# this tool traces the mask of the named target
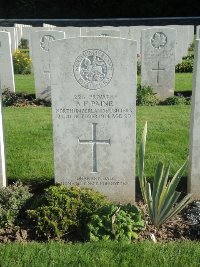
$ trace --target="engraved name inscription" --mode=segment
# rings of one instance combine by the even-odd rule
[[[90,90],[96,90],[106,86],[109,84],[112,78],[113,74],[113,65],[112,61],[108,55],[104,52],[100,50],[96,49],[89,49],[87,50],[82,52],[82,54],[78,56],[75,62],[73,67],[74,75],[78,83],[83,87]]]

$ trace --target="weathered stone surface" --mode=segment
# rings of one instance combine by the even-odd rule
[[[200,199],[200,89],[200,40],[196,40],[195,45],[195,55],[194,72],[192,96],[192,111],[191,116],[190,137],[190,166],[189,171],[188,188],[188,192],[193,193],[194,200],[195,199]]]
[[[129,40],[109,37],[105,38],[99,37],[83,37],[79,38],[70,38],[53,42],[50,49],[53,123],[54,141],[54,153],[55,181],[69,185],[79,185],[85,187],[91,187],[107,195],[111,200],[123,203],[134,202],[135,186],[135,140],[136,92],[136,42]]]
[[[2,117],[2,103],[1,94],[0,96],[0,187],[5,187],[7,185],[6,174],[6,170],[5,155],[4,138],[3,120]],[[0,91],[1,89],[1,78],[0,80]]]
[[[141,84],[144,86],[149,86],[153,87],[155,92],[160,99],[164,99],[174,95],[175,77],[175,53],[176,33],[175,29],[171,29],[166,27],[154,27],[142,31],[141,57]]]
[[[35,83],[36,93],[36,97],[41,99],[50,100],[51,98],[50,76],[50,72],[49,51],[49,44],[57,39],[63,39],[65,36],[64,32],[56,31],[52,30],[50,31],[44,31],[32,32],[31,35],[31,55],[33,66]]]
[[[9,32],[10,34],[11,44],[11,48],[12,52],[15,52],[17,49],[17,37],[16,28],[14,27],[2,27],[1,25],[0,30],[1,31]]]
[[[106,37],[120,37],[121,33],[120,35],[120,30],[112,29],[101,28],[97,28],[97,29],[90,30],[88,29],[86,33],[88,37],[89,36],[93,36]]]
[[[15,85],[14,76],[13,65],[11,49],[11,44],[10,33],[3,31],[2,33],[0,30],[0,74],[1,86],[1,90],[9,89],[11,92],[15,92]]]

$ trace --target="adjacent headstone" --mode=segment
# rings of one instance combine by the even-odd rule
[[[5,155],[4,138],[3,120],[2,115],[2,98],[0,94],[0,188],[5,187],[7,185],[6,174],[6,170]],[[1,89],[1,79],[0,81],[0,91]]]
[[[54,28],[54,30],[61,31],[65,32],[65,38],[78,37],[80,37],[80,28],[78,27],[66,26],[68,27],[58,27]]]
[[[98,28],[94,30],[91,30],[87,29],[86,36],[92,36],[107,37],[120,37],[120,30],[108,29],[102,28]]]
[[[33,66],[35,83],[36,93],[36,97],[42,99],[49,100],[51,99],[50,78],[50,72],[49,51],[49,46],[51,42],[56,40],[59,39],[63,39],[65,36],[64,32],[56,31],[40,31],[36,32],[32,32],[31,35],[31,54]]]
[[[10,33],[11,45],[11,51],[14,52],[17,50],[17,37],[16,28],[14,27],[0,27],[0,31],[10,32],[8,33]]]
[[[191,123],[190,130],[190,166],[189,170],[188,187],[188,192],[193,193],[193,198],[196,199],[200,199],[200,89],[200,40],[198,39],[195,43],[195,54],[194,73],[193,80],[192,101]]]
[[[56,28],[56,26],[54,25],[43,23],[43,27]]]
[[[89,187],[99,191],[108,196],[111,200],[123,203],[134,202],[135,186],[135,150],[136,90],[136,42],[129,40],[109,37],[105,38],[99,37],[81,37],[56,41],[51,44],[50,53],[50,57],[52,96],[53,125],[54,137],[54,152],[55,182],[62,183],[68,185],[78,185],[84,187]]]
[[[15,92],[15,86],[14,77],[13,64],[11,50],[11,43],[10,34],[7,32],[0,32],[0,72],[1,88],[4,92],[5,89],[9,89],[11,92]]]
[[[196,39],[199,39],[200,37],[200,25],[196,26]]]
[[[141,78],[141,82],[142,86],[149,86],[153,87],[155,92],[160,99],[164,99],[174,95],[175,77],[175,52],[176,32],[174,29],[158,27],[154,27],[142,31],[142,42]]]

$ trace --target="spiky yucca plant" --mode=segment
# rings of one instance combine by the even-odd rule
[[[191,198],[191,194],[186,195],[181,201],[177,203],[181,193],[176,191],[176,188],[187,166],[187,161],[184,163],[171,180],[169,179],[170,163],[164,171],[164,166],[162,162],[158,163],[154,179],[151,186],[144,175],[144,162],[146,142],[147,130],[147,121],[146,123],[143,132],[142,138],[139,149],[139,178],[140,186],[143,198],[147,205],[150,218],[155,227],[159,227],[160,226],[173,216],[179,212],[190,202]]]

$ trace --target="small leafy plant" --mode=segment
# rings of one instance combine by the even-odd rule
[[[112,204],[103,207],[97,210],[97,212],[92,215],[87,225],[87,240],[93,241],[106,240],[116,240],[118,241],[123,240],[130,241],[134,239],[138,238],[138,233],[144,226],[144,222],[141,217],[141,213],[139,209],[135,206],[130,204],[118,206]]]
[[[43,194],[40,199],[38,199],[36,203],[32,209],[27,211],[28,216],[33,224],[34,224],[36,236],[46,238],[48,239],[53,238],[70,238],[71,233],[78,236],[82,232],[82,228],[87,222],[89,216],[99,208],[109,203],[103,195],[90,189],[75,187],[67,187],[63,185],[56,185],[46,189],[44,196]]]
[[[20,50],[18,50],[13,54],[13,58],[14,72],[16,74],[30,74],[31,72],[31,60],[29,54]]]
[[[20,182],[19,182],[14,183],[14,184],[0,189],[0,228],[2,228],[15,225],[17,222],[18,217],[24,208],[25,211],[25,207],[28,201],[31,197],[32,195],[29,191],[29,187],[25,186]]]
[[[181,179],[182,176],[187,166],[187,162],[183,164],[183,166],[179,169],[171,180],[169,180],[170,163],[164,171],[164,166],[162,162],[158,163],[155,175],[153,182],[153,186],[149,183],[144,175],[144,162],[146,141],[147,131],[147,124],[146,122],[144,129],[142,138],[139,149],[139,178],[140,186],[142,194],[144,200],[147,205],[148,210],[151,221],[156,227],[160,226],[173,216],[180,212],[191,200],[191,194],[186,195],[181,201],[177,203],[181,193],[176,191],[176,188]]]
[[[159,99],[157,98],[155,93],[153,92],[153,88],[149,86],[144,86],[138,85],[137,90],[137,95],[136,104],[140,106],[154,106],[158,104],[159,103]]]
[[[193,72],[194,56],[195,55],[191,54],[189,55],[188,55],[184,57],[183,56],[182,62],[177,64],[175,68],[175,71],[178,73],[189,73]]]
[[[174,96],[166,98],[161,104],[164,105],[187,105],[189,100],[183,96],[181,95],[177,96]]]

